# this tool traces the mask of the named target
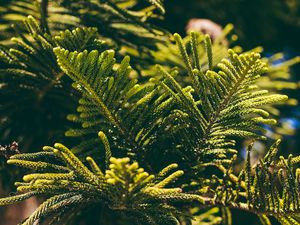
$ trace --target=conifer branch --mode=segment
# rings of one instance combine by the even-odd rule
[[[299,182],[298,169],[295,171],[293,168],[296,162],[291,155],[286,160],[281,156],[279,161],[274,157],[276,157],[280,141],[279,139],[269,150],[265,157],[255,166],[250,166],[250,151],[253,146],[249,146],[247,159],[245,163],[245,168],[241,171],[239,176],[237,178],[232,172],[232,168],[225,169],[225,168],[217,164],[216,165],[224,174],[224,176],[228,176],[230,183],[225,179],[220,179],[215,177],[209,182],[211,186],[206,194],[209,198],[202,195],[205,200],[204,205],[219,206],[228,207],[232,209],[238,209],[250,212],[258,215],[263,224],[270,224],[268,217],[274,217],[284,225],[284,221],[288,224],[293,224],[293,220],[296,224],[300,222],[296,216],[300,210],[300,205],[298,200],[299,196],[298,189]],[[246,197],[246,202],[242,201]],[[235,183],[233,186],[231,182]],[[215,186],[217,182],[217,187]]]
[[[294,89],[298,87],[294,82],[288,82],[290,65],[299,62],[299,58],[286,61],[277,67],[271,64],[282,56],[277,54],[268,59],[261,59],[258,48],[250,52],[240,53],[242,49],[228,50],[229,41],[224,39],[233,26],[228,26],[219,38],[212,40],[208,35],[192,32],[183,40],[178,33],[168,40],[168,32],[146,22],[149,17],[158,17],[164,13],[163,0],[147,0],[151,7],[145,6],[136,0],[122,1],[105,0],[95,1],[47,1],[13,0],[0,9],[0,20],[6,25],[0,27],[0,39],[5,44],[0,46],[0,141],[13,137],[30,142],[43,136],[47,142],[51,142],[55,133],[59,133],[58,123],[71,128],[64,134],[73,138],[75,147],[69,148],[60,143],[44,147],[42,152],[21,153],[16,143],[6,146],[0,146],[0,155],[8,159],[7,163],[23,168],[28,171],[21,182],[16,182],[17,191],[15,196],[0,198],[0,206],[14,204],[35,196],[42,197],[42,204],[20,224],[26,225],[43,224],[88,224],[90,215],[104,224],[183,225],[223,224],[232,225],[231,209],[240,210],[257,215],[262,225],[271,225],[271,218],[275,218],[283,225],[300,224],[299,184],[300,180],[299,156],[277,157],[280,139],[273,144],[255,166],[251,157],[253,144],[248,147],[244,167],[237,171],[237,155],[236,139],[255,140],[265,139],[263,126],[276,124],[278,110],[273,106],[279,103],[296,104],[294,98],[287,101],[287,96],[278,94],[278,90],[284,88]],[[11,36],[11,30],[6,24],[16,23],[16,35],[8,45],[6,38]],[[66,117],[74,124],[64,123],[64,118],[75,106],[78,101],[77,112]],[[10,14],[19,15],[14,19]]]
[[[152,221],[163,220],[164,215],[169,215],[164,219],[167,221],[171,218],[177,221],[178,212],[174,209],[173,202],[197,202],[201,203],[205,200],[196,195],[192,194],[183,193],[181,188],[166,187],[183,175],[183,171],[178,170],[169,174],[170,169],[176,169],[177,165],[173,164],[162,170],[158,176],[148,174],[144,169],[140,168],[137,162],[130,163],[130,158],[120,158],[118,159],[111,157],[109,168],[104,173],[90,156],[88,161],[92,163],[92,171],[87,167],[67,148],[61,144],[55,144],[55,147],[46,146],[42,149],[47,153],[50,153],[57,158],[56,163],[49,162],[49,157],[44,158],[45,161],[40,161],[40,155],[43,153],[28,153],[12,156],[8,161],[8,163],[28,168],[28,164],[37,165],[53,165],[52,168],[64,167],[69,171],[65,173],[57,172],[51,172],[50,167],[32,167],[36,173],[25,175],[22,183],[16,183],[18,192],[23,194],[0,199],[0,205],[6,205],[21,201],[36,195],[48,196],[44,202],[38,207],[32,215],[25,220],[22,224],[27,225],[33,225],[37,221],[43,221],[48,215],[55,216],[61,210],[67,207],[75,204],[79,207],[91,207],[96,204],[102,204],[114,211],[118,216],[118,213],[124,213],[135,217],[135,219],[146,224],[152,224],[144,218],[151,218]],[[143,215],[142,218],[137,215]]]
[[[192,86],[201,98],[198,103],[195,98],[191,93],[183,92],[183,87],[175,80],[174,76],[167,73],[164,69],[160,68],[160,72],[170,85],[165,85],[165,81],[161,82],[161,86],[174,97],[179,104],[184,107],[190,118],[192,126],[199,125],[196,128],[200,134],[198,142],[194,148],[199,149],[198,156],[198,160],[202,160],[207,155],[213,155],[214,159],[222,159],[224,155],[233,153],[234,140],[228,137],[234,136],[256,138],[264,138],[263,136],[256,133],[261,130],[257,123],[273,124],[277,122],[273,119],[268,119],[269,113],[260,107],[267,105],[287,100],[287,96],[275,94],[269,94],[264,90],[259,90],[256,84],[261,74],[265,73],[267,69],[266,65],[260,60],[259,54],[255,53],[247,53],[239,55],[232,50],[228,50],[229,58],[222,60],[217,66],[217,71],[209,70],[204,74],[196,69],[192,69],[191,61],[181,38],[177,33],[175,37],[181,56],[186,65],[186,69],[193,80]],[[211,60],[212,56],[210,39],[206,35],[205,42],[209,67],[212,69],[213,62]],[[197,43],[195,40],[195,36],[192,32],[192,50],[196,55]],[[200,65],[193,59],[195,66]],[[204,90],[207,94],[201,94]],[[194,137],[188,137],[189,140]],[[180,98],[176,97],[177,93]]]

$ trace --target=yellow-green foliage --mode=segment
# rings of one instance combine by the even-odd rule
[[[299,211],[299,192],[297,191],[299,186],[299,169],[295,169],[296,163],[298,163],[298,157],[294,158],[291,154],[286,160],[282,156],[278,161],[276,158],[280,141],[279,139],[269,150],[263,159],[256,165],[252,167],[250,161],[250,154],[253,146],[249,146],[244,169],[240,172],[238,176],[234,176],[232,165],[228,168],[226,168],[219,164],[214,164],[218,169],[224,173],[223,180],[213,175],[210,180],[206,180],[202,188],[202,189],[207,188],[206,184],[210,187],[209,191],[205,193],[211,192],[211,198],[206,200],[213,205],[219,205],[228,206],[234,208],[239,208],[260,215],[260,219],[263,224],[270,224],[268,216],[274,216],[283,224],[299,224],[297,215]],[[233,156],[232,161],[233,162],[237,159]]]
[[[52,219],[51,224],[55,224],[55,221],[61,217],[61,209],[65,213],[72,212],[73,207],[86,209],[95,205],[106,208],[117,214],[124,214],[129,217],[134,217],[134,222],[139,221],[144,224],[173,224],[172,222],[177,221],[178,215],[174,209],[173,203],[178,202],[203,202],[202,197],[194,194],[188,194],[182,193],[182,188],[167,187],[183,175],[183,171],[177,169],[178,164],[172,164],[164,169],[157,175],[151,175],[142,169],[137,162],[130,162],[130,158],[109,158],[108,169],[103,172],[91,156],[86,159],[89,164],[90,169],[80,161],[68,148],[61,144],[57,143],[54,147],[46,146],[43,148],[44,152],[13,155],[8,161],[8,164],[13,164],[33,170],[34,172],[23,177],[23,182],[16,182],[18,195],[0,199],[0,205],[12,204],[24,200],[33,196],[46,195],[47,197],[31,216],[21,223],[24,225],[33,225],[37,221],[41,222],[50,215]],[[110,154],[107,150],[107,158]]]
[[[138,1],[91,1],[83,3],[75,1],[50,1],[53,7],[64,3],[64,9],[80,16],[83,25],[88,21],[95,23],[95,27],[83,27],[57,32],[47,20],[50,16],[43,6],[49,1],[41,1],[40,9],[42,14],[37,20],[30,16],[24,21],[27,33],[20,32],[19,37],[13,38],[14,46],[1,46],[0,51],[0,117],[5,122],[0,131],[7,135],[31,126],[31,119],[28,126],[20,126],[18,119],[23,118],[23,107],[28,110],[26,116],[47,115],[47,120],[33,120],[40,125],[36,132],[19,135],[29,143],[43,131],[50,143],[55,130],[51,128],[61,124],[62,119],[77,106],[77,111],[67,117],[72,123],[63,124],[70,129],[64,134],[69,137],[70,149],[62,144],[44,147],[43,151],[31,153],[7,152],[6,148],[0,150],[9,158],[7,163],[25,168],[26,174],[21,182],[16,182],[17,190],[16,195],[0,199],[0,206],[16,203],[35,196],[41,197],[42,203],[32,214],[21,223],[25,225],[42,224],[87,224],[91,223],[113,225],[197,225],[232,224],[231,209],[237,209],[256,214],[264,225],[271,224],[269,217],[275,217],[282,225],[300,224],[299,181],[299,170],[296,166],[300,158],[291,156],[286,159],[277,155],[280,140],[276,142],[255,166],[251,161],[252,144],[248,148],[244,169],[236,170],[238,148],[236,140],[266,140],[263,125],[276,125],[276,116],[280,115],[276,105],[297,102],[279,93],[280,88],[297,88],[296,84],[280,80],[288,77],[288,69],[298,58],[286,62],[277,67],[270,65],[277,56],[270,60],[262,59],[257,50],[241,53],[241,48],[228,49],[229,44],[224,38],[231,28],[227,27],[219,39],[212,41],[208,35],[192,32],[183,40],[178,33],[170,37],[176,44],[166,42],[168,34],[144,22],[150,17],[155,16],[155,8],[162,14],[164,10],[160,0],[148,0],[152,6],[134,11]],[[13,1],[12,7],[17,5],[31,7],[31,3],[24,1]],[[275,80],[276,87],[269,86]]]

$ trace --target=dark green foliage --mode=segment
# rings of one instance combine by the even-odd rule
[[[29,33],[27,37],[22,34],[17,37],[12,39],[15,43],[15,48],[0,47],[0,57],[1,63],[0,67],[1,89],[0,105],[1,115],[0,140],[4,142],[13,141],[9,139],[21,141],[23,151],[27,151],[28,147],[40,147],[42,142],[46,142],[54,136],[57,138],[63,133],[61,124],[65,124],[65,118],[68,112],[71,112],[75,106],[76,94],[71,91],[71,83],[66,77],[57,64],[55,56],[52,49],[57,46],[61,46],[75,50],[80,50],[80,48],[101,47],[99,42],[94,41],[98,31],[93,28],[78,28],[72,32],[68,30],[61,32],[59,36],[53,37],[42,32],[34,17],[29,17],[24,21],[24,25],[27,29]],[[34,141],[40,139],[40,142]]]
[[[296,88],[295,84],[278,80],[276,88],[270,86],[274,79],[288,78],[288,67],[300,59],[292,60],[268,72],[270,61],[261,58],[257,50],[241,53],[241,49],[237,47],[228,50],[228,43],[224,38],[231,28],[227,26],[222,37],[212,41],[208,35],[192,32],[183,40],[178,33],[171,37],[177,44],[167,42],[167,33],[144,22],[150,17],[164,11],[160,1],[139,2],[135,1],[41,1],[39,7],[41,15],[34,19],[31,15],[23,21],[27,31],[19,30],[14,45],[2,45],[0,53],[0,101],[1,137],[2,142],[13,138],[20,140],[21,152],[13,145],[0,148],[0,155],[8,157],[8,164],[25,168],[26,174],[21,182],[16,182],[17,194],[0,199],[0,206],[11,204],[36,196],[42,199],[41,206],[20,224],[26,225],[41,224],[54,224],[163,225],[197,225],[232,224],[231,209],[237,209],[257,214],[262,224],[269,224],[272,216],[282,224],[299,224],[299,170],[295,165],[300,161],[299,157],[277,158],[279,140],[275,143],[258,163],[253,164],[251,158],[252,145],[248,146],[246,162],[243,169],[236,169],[239,147],[236,141],[267,140],[263,126],[277,124],[274,115],[279,115],[275,104],[284,104],[288,97],[277,92],[280,88]],[[63,7],[71,17],[79,18],[79,24],[92,26],[60,31],[50,21],[51,16],[48,6]],[[63,138],[57,135],[65,130],[70,149],[61,144],[43,147],[43,151],[23,153],[28,148]],[[24,1],[11,1],[10,8]]]
[[[0,53],[1,61],[1,99],[0,101],[2,126],[1,127],[1,140],[6,142],[10,138],[24,140],[21,145],[29,145],[35,139],[41,138],[45,141],[52,136],[59,122],[64,120],[66,111],[72,110],[72,104],[69,89],[66,80],[56,62],[52,49],[55,44],[49,35],[43,35],[39,27],[31,16],[25,23],[33,40],[21,35],[17,38],[12,38],[17,47],[9,49],[3,46]],[[52,107],[52,103],[58,101],[57,107]],[[49,133],[45,130],[45,123],[48,127]],[[65,103],[70,101],[70,105]],[[18,119],[23,117],[23,121]],[[35,130],[29,130],[30,127]],[[62,100],[59,102],[60,96]],[[54,113],[56,109],[57,113]]]
[[[9,143],[16,140],[22,147],[21,152],[32,151],[40,148],[46,143],[51,143],[55,140],[63,140],[65,128],[69,125],[66,121],[66,116],[76,108],[76,102],[79,96],[71,88],[71,83],[58,66],[52,49],[57,46],[62,46],[71,50],[80,50],[81,48],[104,49],[106,48],[104,43],[96,40],[98,34],[96,28],[77,28],[72,31],[67,30],[58,34],[57,36],[51,36],[42,32],[41,28],[33,17],[29,16],[26,20],[23,21],[23,26],[27,28],[27,33],[19,33],[18,37],[11,38],[14,43],[13,47],[0,46],[0,79],[1,84],[0,107],[0,119],[1,123],[0,128],[0,139],[1,143]],[[0,179],[8,179],[6,175]]]
[[[84,26],[90,26],[97,27],[102,38],[111,40],[115,46],[115,50],[125,53],[131,56],[135,67],[141,70],[144,68],[139,65],[146,65],[149,61],[153,63],[153,59],[150,55],[150,50],[155,50],[157,43],[164,43],[167,39],[167,31],[152,25],[149,23],[152,18],[159,19],[164,11],[161,4],[161,0],[149,0],[145,1],[129,0],[121,1],[117,0],[107,1],[95,1],[91,0],[83,1],[73,1],[66,0],[61,1],[61,5],[70,10],[76,17],[80,18],[81,22]]]
[[[74,101],[78,98],[70,88],[70,80],[66,78],[57,65],[53,51],[54,47],[60,46],[71,51],[91,50],[96,49],[101,51],[112,45],[117,51],[117,58],[125,53],[137,56],[131,49],[134,44],[125,44],[132,40],[132,36],[127,36],[130,32],[125,31],[124,35],[121,39],[119,28],[112,29],[108,28],[113,24],[111,18],[115,18],[116,23],[123,23],[128,27],[132,26],[136,29],[145,26],[151,30],[151,26],[146,24],[140,14],[146,15],[156,8],[151,7],[147,10],[133,15],[130,21],[124,16],[130,14],[127,9],[138,3],[130,0],[126,3],[108,6],[103,8],[116,7],[125,14],[121,16],[113,10],[105,10],[105,14],[97,12],[98,6],[102,8],[103,4],[98,4],[94,8],[95,0],[92,4],[87,1],[83,4],[75,1],[40,1],[12,0],[2,4],[0,10],[4,12],[0,17],[2,34],[6,34],[11,37],[13,31],[16,36],[8,43],[6,38],[0,48],[1,92],[0,102],[1,112],[0,140],[6,144],[17,139],[22,145],[25,152],[29,148],[39,148],[45,143],[51,143],[45,139],[52,141],[51,137],[62,139],[62,132],[69,124],[65,122],[66,115],[74,109]],[[135,48],[144,48],[137,51],[139,52],[149,51],[148,47],[155,48],[159,36],[152,34],[147,40],[143,40],[149,32],[145,29],[144,34],[133,39],[138,40],[150,46],[135,43]],[[98,26],[101,31],[99,36],[96,28],[76,28],[81,18],[83,24]],[[74,27],[73,31],[58,32],[69,27]],[[16,103],[21,101],[19,108],[13,107],[12,102]],[[140,64],[136,63],[137,68],[147,60],[139,60]],[[153,1],[153,4],[160,7],[160,1]],[[14,30],[8,28],[15,23]],[[28,14],[34,15],[35,19],[33,17],[27,18]],[[97,19],[95,13],[102,17]],[[101,35],[101,40],[95,40]],[[161,37],[165,32],[160,32]],[[136,34],[136,30],[130,33]],[[20,96],[26,96],[25,100]],[[122,48],[126,45],[131,47]],[[72,8],[70,12],[67,7]],[[92,19],[91,24],[88,18]]]
[[[1,31],[0,38],[0,42],[9,44],[11,43],[9,39],[13,35],[16,28],[24,31],[23,20],[25,20],[29,14],[37,19],[42,28],[43,32],[47,30],[48,34],[50,30],[55,32],[76,26],[79,24],[79,19],[71,14],[66,8],[62,7],[56,3],[59,1],[50,1],[48,6],[48,0],[36,1],[38,0],[1,0],[0,3],[1,4],[0,11],[0,24],[1,22],[0,31]],[[45,19],[47,20],[45,24]]]

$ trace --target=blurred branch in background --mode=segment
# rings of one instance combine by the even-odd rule
[[[164,21],[158,23],[173,32],[179,32],[184,33],[185,26],[191,18],[202,18],[209,19],[222,26],[231,23],[235,25],[236,31],[239,37],[239,42],[244,48],[249,49],[261,45],[268,51],[275,52],[282,51],[283,47],[287,47],[299,50],[300,46],[298,39],[300,32],[300,0],[245,0],[215,0],[203,1],[187,0],[183,1],[179,0],[166,0],[165,3],[167,10]]]

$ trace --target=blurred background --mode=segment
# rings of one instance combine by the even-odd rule
[[[239,37],[239,43],[245,48],[253,48],[259,45],[263,46],[267,51],[276,52],[288,49],[295,54],[300,48],[299,36],[300,32],[300,0],[222,0],[171,0],[165,0],[165,6],[166,10],[165,19],[161,21],[160,25],[166,28],[172,32],[177,32],[184,33],[186,25],[191,18],[204,18],[209,19],[224,27],[226,24],[231,23],[235,26],[235,31]]]

